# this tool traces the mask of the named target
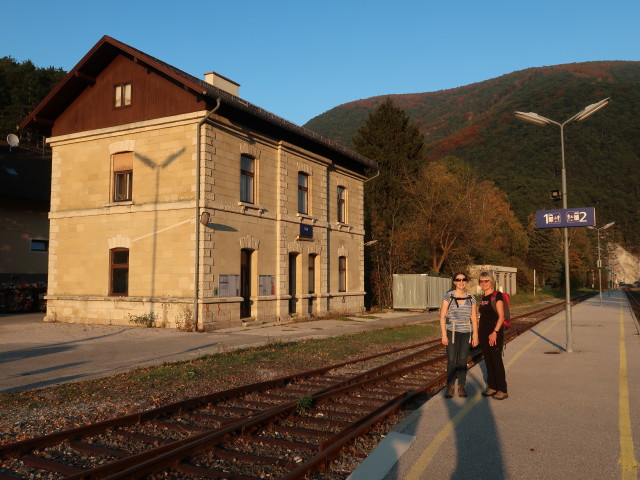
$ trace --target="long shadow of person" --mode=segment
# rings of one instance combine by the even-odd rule
[[[445,399],[442,392],[429,400],[429,407],[420,409],[416,417],[401,430],[403,434],[413,436],[424,435],[425,427],[431,436],[427,444],[414,442],[413,449],[420,445],[422,451],[414,452],[416,460],[410,467],[395,465],[383,479],[388,480],[426,480],[448,478],[453,480],[484,479],[503,479],[507,477],[504,464],[503,447],[495,420],[492,405],[497,402],[481,395],[485,385],[486,371],[483,362],[469,370],[467,382],[468,398]],[[439,414],[444,410],[447,416],[445,422],[427,416]],[[434,427],[437,431],[429,430]]]

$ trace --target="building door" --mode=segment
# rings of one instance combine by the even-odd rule
[[[297,300],[296,295],[296,288],[297,282],[296,267],[297,253],[289,253],[289,293],[290,297],[289,304],[289,313],[292,314],[296,313]]]
[[[241,252],[241,261],[240,284],[240,296],[243,298],[240,306],[240,318],[246,318],[251,317],[251,257],[252,251],[244,249]]]
[[[313,295],[316,293],[316,265],[315,267],[317,255],[315,254],[310,254],[308,258],[308,292],[310,295],[308,299],[308,314],[313,315],[315,307],[314,306],[314,301],[315,299]]]

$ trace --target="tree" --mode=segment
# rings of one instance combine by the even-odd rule
[[[404,111],[396,107],[390,99],[386,99],[367,118],[353,139],[353,144],[357,152],[378,163],[380,174],[365,184],[365,224],[371,238],[377,241],[374,247],[366,252],[365,261],[366,276],[368,280],[367,291],[372,291],[373,297],[367,296],[368,304],[375,303],[382,306],[390,306],[392,302],[392,275],[410,267],[411,259],[407,254],[406,245],[409,239],[403,226],[411,215],[412,206],[405,188],[405,181],[416,173],[423,159],[423,137],[416,126],[412,124]]]
[[[63,70],[51,67],[45,69],[36,67],[30,60],[19,63],[14,59],[7,56],[0,58],[0,133],[6,138],[7,134],[16,132],[17,126],[24,118],[53,88],[66,74]],[[28,139],[21,135],[21,143]]]
[[[476,231],[474,235],[473,252],[475,260],[479,263],[495,264],[515,266],[522,263],[527,253],[529,246],[529,240],[523,227],[510,206],[506,193],[498,187],[490,180],[478,181],[475,190],[473,211],[476,218]]]
[[[547,283],[558,287],[561,283],[561,276],[563,268],[562,260],[563,256],[562,249],[562,237],[560,229],[544,228],[536,228],[535,215],[530,215],[527,231],[529,239],[529,249],[527,257],[527,265],[532,269],[536,270],[538,279],[536,287],[540,286],[543,288]]]
[[[586,277],[590,267],[596,267],[597,263],[593,253],[597,256],[597,244],[592,243],[587,233],[587,228],[569,228],[569,250],[571,281],[572,288],[577,287],[582,287],[591,284],[591,279]]]
[[[474,179],[466,171],[459,169],[460,176],[448,172],[444,162],[429,162],[407,186],[419,213],[415,217],[414,228],[419,234],[430,261],[429,269],[434,272],[440,272],[446,262],[455,258],[458,263],[468,265],[471,259],[469,250],[465,248],[472,240],[472,229],[473,221],[472,200]]]
[[[419,234],[420,243],[430,258],[430,271],[441,272],[445,266],[451,271],[465,268],[472,263],[513,264],[515,260],[526,253],[527,239],[522,227],[509,207],[505,194],[490,181],[481,181],[466,163],[455,157],[448,157],[436,162],[429,162],[408,186],[419,213],[416,217],[412,228]]]

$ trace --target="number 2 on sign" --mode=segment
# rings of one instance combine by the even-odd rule
[[[567,219],[569,222],[573,222],[586,223],[587,219],[586,220],[587,214],[587,213],[583,211],[580,211],[576,212],[572,212],[568,214]]]

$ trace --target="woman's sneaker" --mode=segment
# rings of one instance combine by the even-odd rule
[[[486,390],[482,392],[482,395],[486,397],[493,396],[498,393],[497,390],[491,388],[487,388]]]
[[[508,393],[499,391],[493,395],[493,398],[499,400],[503,400],[507,398],[508,398]]]

